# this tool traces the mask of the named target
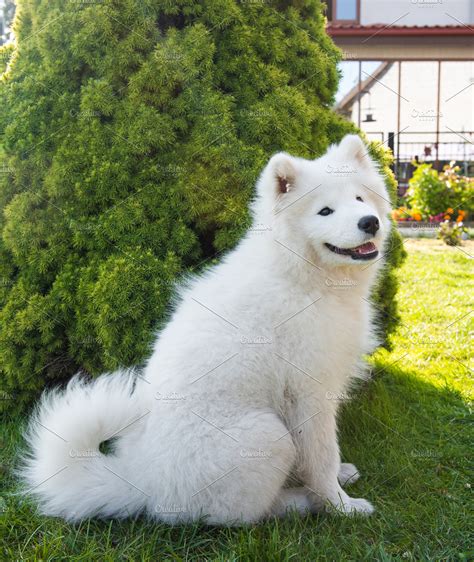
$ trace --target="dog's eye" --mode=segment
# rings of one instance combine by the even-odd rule
[[[357,201],[363,202],[363,201],[362,197],[358,196],[356,198]]]
[[[326,216],[332,214],[334,211],[328,207],[324,207],[324,208],[320,210],[318,214],[324,216]]]

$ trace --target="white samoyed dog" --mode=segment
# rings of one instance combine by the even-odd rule
[[[366,500],[351,498],[341,486],[360,477],[354,465],[340,462],[336,421],[339,399],[347,393],[351,378],[364,376],[362,357],[377,346],[370,292],[383,261],[384,246],[390,227],[388,197],[382,176],[358,136],[349,135],[320,158],[309,161],[280,152],[272,157],[259,178],[253,209],[253,225],[239,244],[215,267],[190,281],[181,292],[179,302],[167,326],[160,333],[142,376],[121,372],[102,376],[90,383],[76,377],[64,389],[45,393],[32,418],[28,432],[29,452],[20,471],[27,493],[36,496],[42,513],[74,521],[92,517],[126,517],[144,513],[160,521],[179,523],[205,518],[207,524],[222,525],[253,523],[294,509],[303,514],[328,508],[340,514],[371,513],[374,507]],[[111,452],[101,452],[99,445],[110,439]],[[301,487],[288,487],[289,477],[296,477]]]

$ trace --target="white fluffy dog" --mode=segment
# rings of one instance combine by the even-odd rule
[[[374,509],[367,500],[351,498],[340,486],[360,476],[353,465],[340,462],[336,423],[339,396],[346,394],[352,376],[361,376],[361,357],[375,348],[374,324],[369,295],[382,260],[383,247],[390,227],[388,218],[389,204],[384,181],[358,136],[347,136],[318,160],[307,160],[280,153],[272,157],[259,179],[253,210],[254,225],[237,247],[217,266],[191,281],[181,293],[179,303],[165,329],[160,333],[142,377],[123,373],[102,376],[90,384],[76,377],[65,389],[45,394],[31,422],[27,437],[31,450],[20,472],[28,492],[36,496],[43,513],[75,521],[90,517],[123,517],[143,513],[170,524],[204,518],[209,525],[255,523],[271,515],[283,516],[289,508],[304,513],[327,507],[342,514],[371,513]],[[112,450],[107,454],[99,450],[100,443],[112,439]],[[290,475],[303,484],[300,488],[285,488]]]

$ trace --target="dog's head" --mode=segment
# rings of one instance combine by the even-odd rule
[[[258,212],[261,220],[271,221],[276,237],[286,240],[289,245],[296,244],[300,250],[309,245],[320,263],[325,266],[350,265],[356,266],[378,259],[390,227],[388,216],[390,204],[384,181],[376,166],[368,155],[367,148],[357,135],[347,135],[338,146],[331,147],[325,155],[315,160],[307,160],[280,153],[273,156],[263,172],[258,185]]]

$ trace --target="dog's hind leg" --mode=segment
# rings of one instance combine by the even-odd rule
[[[306,489],[302,487],[297,488],[282,488],[274,504],[270,515],[281,517],[285,517],[289,512],[294,511],[302,515],[306,515],[312,511],[313,503],[309,497]]]
[[[197,427],[200,432],[199,439],[194,440],[200,443],[197,454],[193,456],[193,466],[189,468],[188,474],[192,476],[194,481],[186,484],[190,489],[188,508],[191,512],[192,518],[196,519],[200,513],[206,517],[206,523],[213,525],[238,525],[255,523],[271,515],[283,487],[296,461],[296,452],[293,441],[286,427],[275,413],[263,410],[254,410],[235,417],[233,422],[229,421],[229,411],[223,412],[221,418],[216,411],[212,419],[213,425],[201,424]],[[223,428],[225,433],[216,431],[216,427]]]

